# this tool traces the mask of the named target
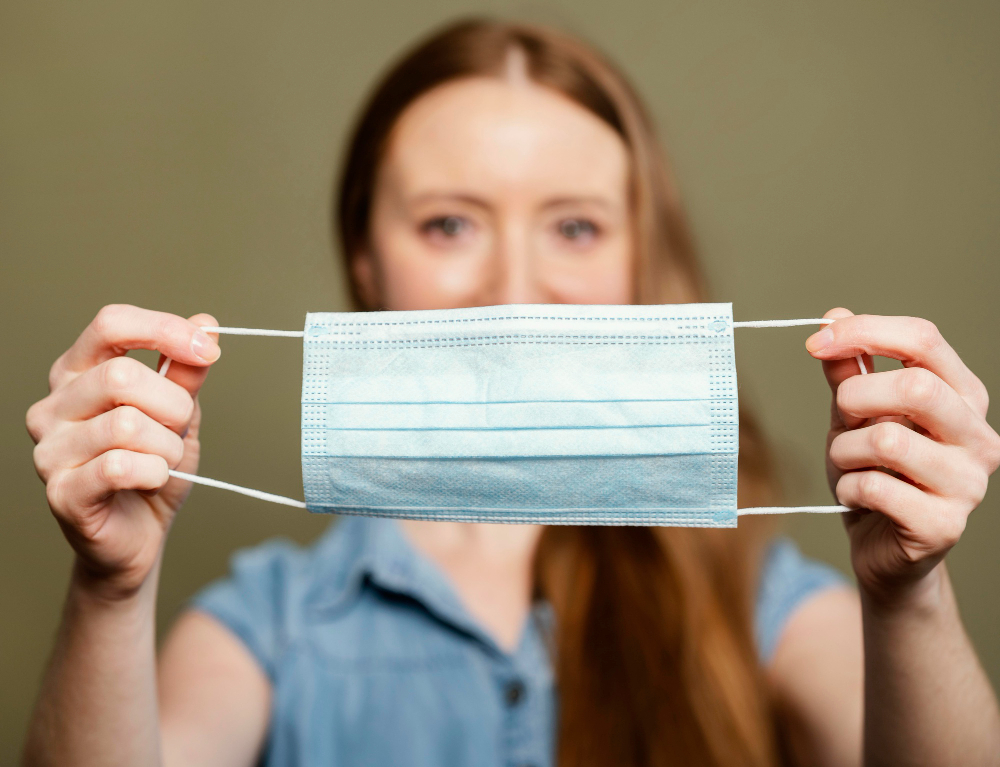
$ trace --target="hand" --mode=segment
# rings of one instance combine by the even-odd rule
[[[855,316],[846,309],[834,309],[824,316],[838,320],[805,341],[810,354],[821,361],[834,395],[826,465],[831,486],[841,504],[860,510],[844,514],[852,551],[852,562],[861,588],[872,596],[893,599],[931,572],[963,534],[968,516],[982,502],[990,475],[1000,466],[1000,436],[987,424],[988,392],[929,321],[907,317]],[[861,375],[856,356],[862,353],[868,371],[873,370],[870,354],[901,360],[904,369]]]
[[[78,567],[105,593],[115,597],[132,595],[155,566],[169,525],[190,489],[190,484],[168,477],[168,467],[195,473],[198,465],[200,409],[196,397],[211,364],[221,355],[217,342],[198,327],[218,324],[211,316],[202,314],[188,319],[129,306],[104,307],[71,347],[52,366],[49,378],[50,394],[27,410],[26,425],[35,444],[34,467],[45,484],[49,505],[76,554]],[[165,378],[137,360],[124,356],[131,349],[157,350],[173,361]]]

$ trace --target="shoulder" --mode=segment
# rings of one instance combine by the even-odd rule
[[[789,538],[780,537],[773,540],[766,551],[762,564],[756,598],[754,621],[754,633],[761,662],[766,665],[770,662],[780,639],[792,616],[811,598],[828,589],[849,587],[847,578],[830,566],[804,556]]]
[[[273,678],[276,660],[283,648],[294,635],[309,601],[320,583],[334,589],[346,579],[354,562],[350,543],[351,525],[340,522],[335,524],[319,540],[306,547],[285,539],[273,539],[253,547],[240,550],[231,556],[228,575],[213,582],[195,595],[188,607],[207,613],[220,622],[243,642],[268,675]]]

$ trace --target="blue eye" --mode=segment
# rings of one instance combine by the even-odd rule
[[[582,238],[591,238],[597,234],[597,228],[592,222],[585,219],[570,218],[560,221],[558,226],[560,234],[567,239],[572,240],[578,240]]]
[[[424,224],[423,229],[428,232],[435,230],[440,232],[448,237],[455,237],[463,232],[467,227],[467,222],[462,218],[458,216],[444,216],[432,219]]]

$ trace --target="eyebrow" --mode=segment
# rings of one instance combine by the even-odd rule
[[[487,210],[492,208],[491,204],[483,198],[471,193],[455,192],[425,192],[415,196],[409,201],[413,204],[436,201],[460,201]],[[553,208],[577,204],[590,204],[610,210],[616,208],[611,202],[599,196],[588,195],[580,196],[562,196],[548,200],[542,205],[543,209]]]
[[[409,201],[414,204],[443,200],[448,201],[458,201],[467,203],[480,208],[487,209],[492,207],[486,200],[473,194],[457,192],[458,193],[440,192],[427,192],[416,195]]]
[[[588,195],[582,196],[566,196],[553,199],[546,202],[542,208],[551,208],[576,204],[586,204],[595,205],[609,210],[615,207],[610,201],[603,197]]]

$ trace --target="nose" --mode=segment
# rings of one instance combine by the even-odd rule
[[[533,251],[527,227],[516,223],[510,223],[504,230],[497,242],[497,251],[494,255],[496,274],[494,304],[506,304],[546,303],[539,273],[537,255]]]
[[[515,304],[538,303],[542,302],[537,296],[537,291],[530,273],[530,267],[524,258],[502,259],[500,280],[498,281],[496,303],[501,304]]]

